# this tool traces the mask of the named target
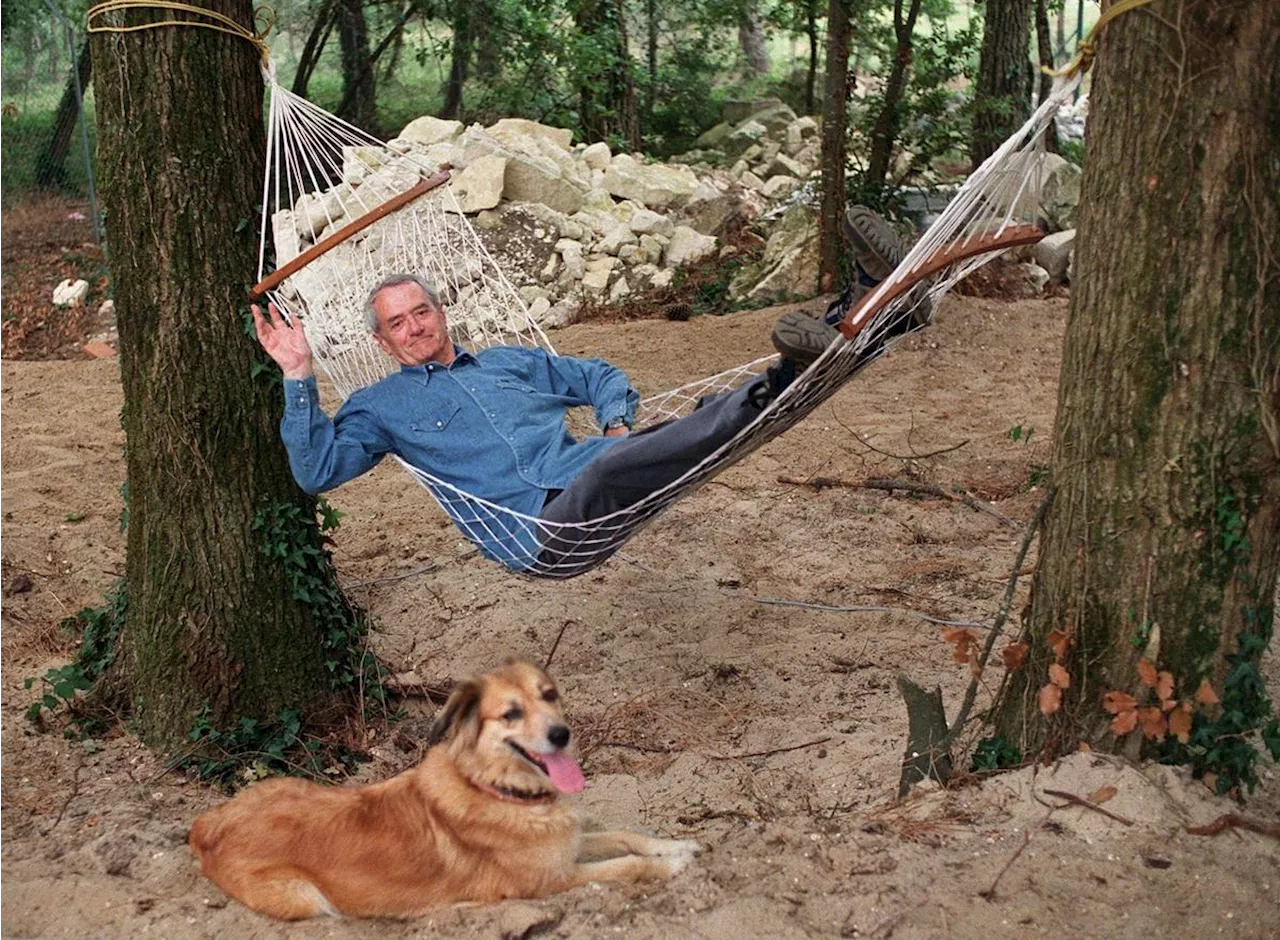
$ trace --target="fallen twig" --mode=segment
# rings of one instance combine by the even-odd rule
[[[341,584],[343,591],[361,587],[394,582],[429,573],[442,569],[445,565],[464,560],[478,553],[477,549],[469,549],[442,561],[436,562],[399,574]]]
[[[930,495],[953,502],[959,501],[976,510],[989,514],[1011,528],[1021,528],[1019,523],[995,509],[992,505],[961,490],[950,492],[938,485],[898,479],[873,478],[862,481],[848,481],[833,477],[817,476],[805,479],[781,474],[776,480],[781,484],[807,486],[818,490],[828,488],[875,489],[891,493],[896,490],[924,495]]]
[[[886,451],[874,445],[862,435],[855,431],[853,435],[860,443],[876,453],[898,460],[906,461],[926,459],[955,451],[967,445],[970,441],[966,439],[954,445],[920,454],[901,455]]]
[[[1278,839],[1280,839],[1280,824],[1260,822],[1234,813],[1228,813],[1220,816],[1212,822],[1203,826],[1187,827],[1188,834],[1209,836],[1216,835],[1229,828],[1241,828]]]
[[[744,753],[732,755],[710,755],[710,759],[717,760],[740,760],[749,758],[762,757],[788,752],[819,745],[831,740],[830,735],[800,744],[761,751]]]
[[[77,761],[72,776],[70,792],[62,804],[52,823],[40,834],[47,837],[60,822],[70,804],[78,794],[78,780],[80,771],[83,764],[83,757],[77,753]]]
[[[1052,502],[1055,490],[1050,488],[1041,502],[1027,528],[1015,559],[1002,602],[988,635],[961,707],[947,735],[938,745],[939,751],[943,752],[954,744],[969,716],[976,698],[980,679],[999,635],[1007,618],[1016,590],[1018,579],[1014,574],[1021,569],[1032,542]]]
[[[566,619],[559,631],[551,648],[547,655],[542,668],[545,671],[549,670],[551,663],[560,643],[562,637],[570,624],[574,622],[572,619]]]
[[[1043,828],[1055,810],[1051,807],[1044,817],[1036,826],[1024,830],[1024,841],[1007,861],[997,874],[990,887],[979,892],[979,896],[989,901],[994,900],[996,888],[1003,876],[1024,851],[1031,840],[1033,834]]]
[[[726,590],[721,592],[727,596],[746,600],[763,605],[794,607],[834,613],[864,612],[899,613],[917,617],[926,622],[938,625],[971,627],[979,629],[989,629],[989,625],[975,622],[950,620],[932,617],[915,610],[875,605],[832,605],[783,599],[754,597],[738,591]]]
[[[1069,804],[1083,807],[1095,811],[1127,826],[1131,826],[1134,824],[1131,820],[1110,811],[1084,798],[1066,791],[1044,789],[1043,794],[1067,800]]]

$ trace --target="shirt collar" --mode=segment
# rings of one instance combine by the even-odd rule
[[[479,364],[478,358],[455,343],[454,348],[455,357],[451,366],[445,366],[439,363],[433,362],[415,365],[401,365],[401,371],[415,374],[428,376],[437,369],[447,369],[458,363],[472,363]],[[436,368],[428,368],[432,365]]]

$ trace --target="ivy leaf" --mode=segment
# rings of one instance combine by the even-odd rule
[[[1006,647],[1001,654],[1006,670],[1015,671],[1025,665],[1030,650],[1029,643],[1019,642]]]
[[[1063,690],[1068,689],[1071,683],[1070,676],[1066,669],[1056,662],[1049,666],[1048,673],[1049,678],[1052,684]]]
[[[1106,712],[1115,715],[1136,709],[1136,700],[1126,693],[1114,690],[1104,694],[1103,707]]]
[[[1042,715],[1049,716],[1060,710],[1062,698],[1062,688],[1052,683],[1048,683],[1040,689],[1038,696],[1038,706]]]
[[[1194,695],[1194,700],[1198,703],[1204,705],[1211,705],[1220,704],[1220,699],[1214,691],[1207,678],[1202,680]]]
[[[1129,709],[1117,713],[1115,717],[1109,725],[1110,732],[1118,737],[1127,734],[1134,730],[1138,722],[1138,714],[1136,709]]]

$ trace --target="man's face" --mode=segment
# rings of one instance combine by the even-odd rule
[[[436,362],[447,365],[453,361],[455,353],[448,331],[444,310],[434,304],[419,284],[407,282],[379,290],[373,302],[378,325],[373,338],[385,352],[401,364],[410,366]]]

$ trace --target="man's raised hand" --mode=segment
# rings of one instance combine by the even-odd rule
[[[256,304],[251,306],[258,340],[266,352],[281,368],[286,379],[306,379],[314,374],[311,349],[305,335],[303,325],[297,316],[285,323],[275,303],[268,303],[269,319],[263,315],[260,307]]]

